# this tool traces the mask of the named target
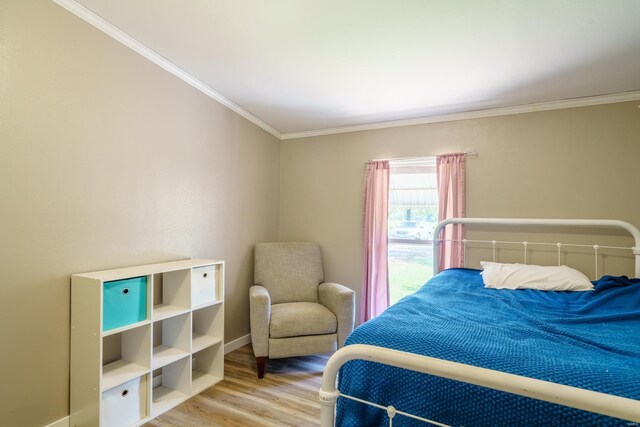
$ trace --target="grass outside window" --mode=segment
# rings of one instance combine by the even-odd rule
[[[416,291],[428,280],[433,276],[433,247],[429,244],[389,243],[388,252],[390,295],[390,304],[394,304],[404,297]]]

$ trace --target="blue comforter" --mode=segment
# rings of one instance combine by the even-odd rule
[[[376,345],[636,399],[640,399],[640,280],[606,276],[599,280],[592,292],[547,292],[532,290],[501,290],[485,288],[478,270],[451,269],[438,274],[414,294],[405,298],[376,318],[358,327],[347,339],[346,345],[359,343]],[[351,361],[342,368],[339,377],[339,390],[344,393],[451,425],[472,426],[579,426],[637,425],[625,421],[441,378],[363,361]],[[336,426],[365,426],[388,425],[388,419],[384,411],[341,398],[338,402]],[[423,424],[402,416],[395,416],[393,427]]]

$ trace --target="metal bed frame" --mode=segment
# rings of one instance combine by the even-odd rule
[[[362,360],[375,362],[481,386],[579,409],[627,420],[633,423],[640,423],[640,401],[622,397],[478,367],[386,348],[361,344],[345,346],[333,354],[326,365],[319,394],[321,405],[320,427],[333,427],[335,420],[335,406],[339,397],[357,401],[386,411],[389,419],[389,426],[393,426],[393,420],[396,415],[401,415],[433,425],[447,426],[441,423],[401,411],[391,406],[387,406],[342,394],[336,387],[336,381],[339,369],[346,363],[352,360]],[[626,230],[634,238],[634,246],[630,248],[608,246],[534,242],[520,242],[488,240],[472,240],[454,241],[465,245],[472,242],[480,242],[492,244],[495,262],[495,246],[499,243],[515,243],[522,244],[524,251],[524,263],[527,264],[527,248],[531,245],[555,245],[558,249],[558,264],[561,264],[561,248],[567,246],[591,247],[594,251],[596,264],[595,271],[598,276],[598,250],[607,248],[631,250],[635,257],[635,276],[640,278],[640,230],[627,222],[616,220],[566,219],[466,218],[452,218],[440,222],[434,230],[434,275],[438,273],[439,246],[443,240],[435,239],[446,225],[453,224],[537,226],[548,227],[570,227],[615,228]]]

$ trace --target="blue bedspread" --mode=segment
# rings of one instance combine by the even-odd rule
[[[418,292],[405,298],[376,318],[358,327],[348,338],[346,344],[371,344],[555,382],[640,400],[640,280],[606,276],[599,280],[593,292],[547,292],[532,290],[498,290],[485,288],[478,270],[452,269],[441,273],[425,284]],[[463,383],[364,361],[351,361],[342,368],[339,377],[339,390],[344,393],[455,426],[582,426],[637,425],[629,422]],[[388,419],[384,411],[339,398],[336,426],[365,426],[388,425]],[[393,426],[426,425],[398,415],[394,420]]]

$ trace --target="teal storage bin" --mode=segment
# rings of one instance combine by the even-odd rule
[[[105,282],[103,284],[103,331],[105,331],[135,323],[145,320],[147,316],[147,277],[137,277],[135,278]]]

